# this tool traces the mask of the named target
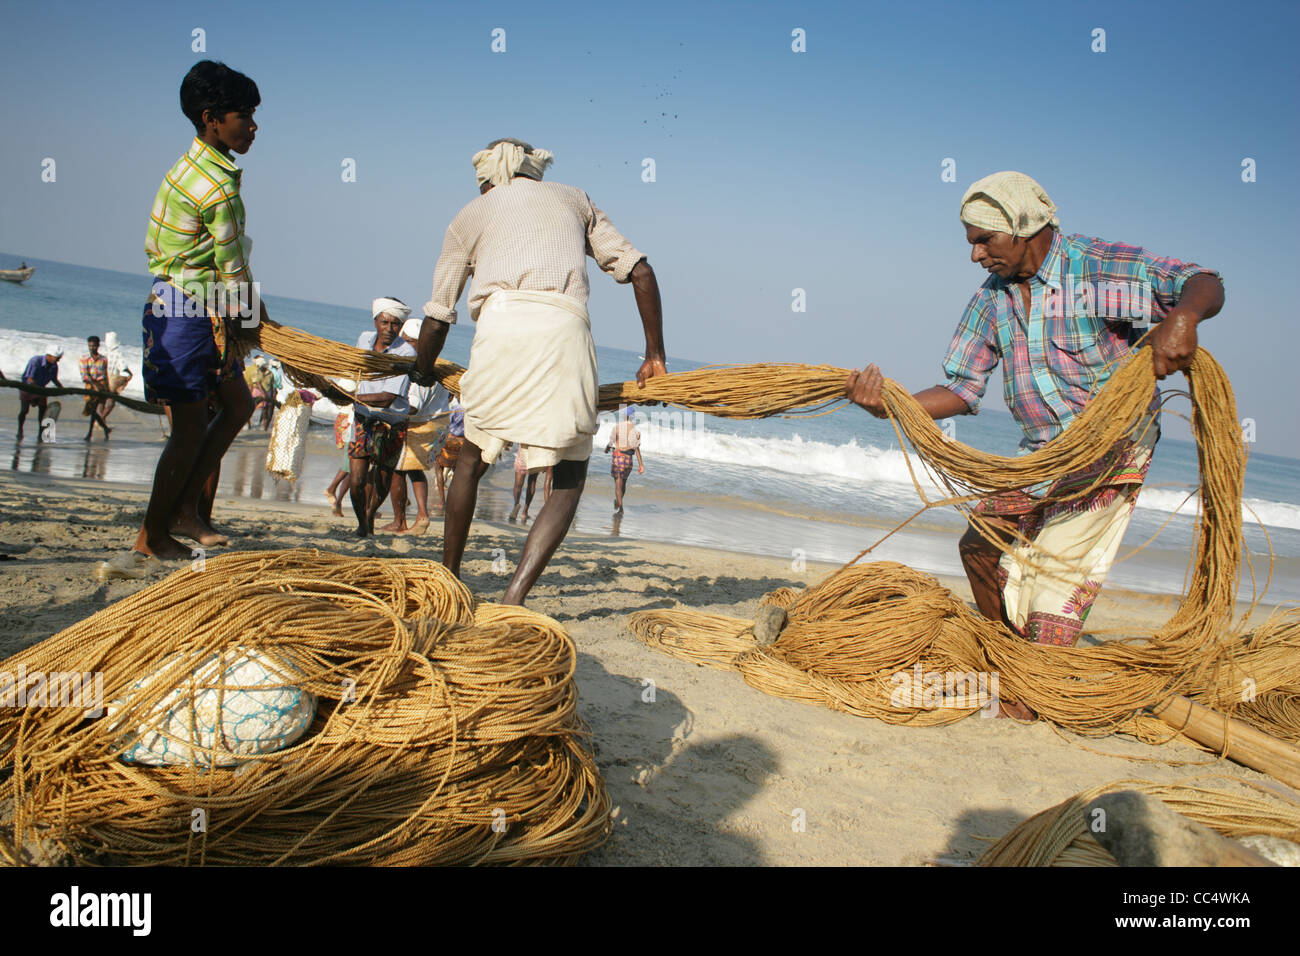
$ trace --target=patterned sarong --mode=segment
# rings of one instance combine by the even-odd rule
[[[1071,647],[1077,642],[1089,612],[1112,565],[1148,471],[1159,430],[1152,416],[1138,425],[1132,434],[1091,466],[1055,481],[1042,499],[1019,491],[983,499],[975,509],[977,513],[1013,519],[1029,544],[1021,543],[1000,558],[998,574],[1006,617],[1024,637],[1037,643]],[[1065,502],[1044,500],[1072,494],[1081,495]]]
[[[633,460],[633,452],[614,449],[612,453],[611,466],[610,475],[616,478],[629,476],[632,470]]]
[[[348,445],[348,456],[352,459],[367,459],[380,468],[390,470],[395,468],[403,449],[406,430],[406,424],[391,424],[374,418],[364,417],[357,415],[355,421],[352,438]]]

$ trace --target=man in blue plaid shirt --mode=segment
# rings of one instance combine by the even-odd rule
[[[1055,206],[1037,182],[1019,172],[1000,172],[974,183],[962,198],[961,217],[974,261],[991,274],[967,306],[944,362],[945,381],[914,396],[934,419],[978,412],[992,370],[1003,361],[1004,400],[1024,431],[1021,453],[1039,449],[1071,423],[1153,322],[1157,324],[1147,340],[1158,379],[1188,367],[1197,349],[1196,324],[1219,313],[1225,298],[1219,274],[1193,263],[1154,256],[1142,248],[1060,233]],[[1159,435],[1157,390],[1146,419],[1093,466],[1057,481],[1041,498],[1022,492],[991,497],[976,507],[982,518],[1005,534],[1003,548],[989,541],[972,526],[961,540],[960,553],[977,605],[986,617],[1003,622],[1031,641],[1072,647],[1117,552]],[[884,418],[881,369],[873,365],[850,375],[845,390],[851,401]],[[1020,717],[1032,716],[1023,705],[1003,703],[1004,711]],[[1086,488],[1094,490],[1070,502],[1052,500]],[[1029,542],[1017,545],[1013,529]]]

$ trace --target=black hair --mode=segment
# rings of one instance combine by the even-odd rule
[[[100,337],[92,335],[87,338],[88,343],[94,342],[96,345],[100,344]]]
[[[216,116],[224,116],[227,112],[248,110],[260,105],[260,94],[254,81],[222,63],[204,59],[195,64],[184,77],[180,89],[180,101],[182,112],[193,124],[200,135],[205,129],[203,114],[205,110]]]
[[[514,138],[507,137],[494,140],[489,143],[486,148],[491,149],[497,145],[503,143],[507,143],[518,146],[524,149],[526,153],[531,153],[535,150],[532,145],[524,141]]]

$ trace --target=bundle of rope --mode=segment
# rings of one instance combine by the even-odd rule
[[[1241,500],[1245,460],[1233,395],[1221,366],[1202,348],[1189,369],[1201,480],[1201,507],[1190,583],[1178,609],[1158,631],[1088,647],[1061,648],[1031,643],[975,613],[931,577],[894,563],[852,564],[805,590],[772,592],[763,602],[787,607],[789,624],[771,646],[756,644],[752,621],[680,610],[648,611],[632,615],[630,627],[644,643],[685,659],[738,670],[748,683],[766,692],[897,723],[932,725],[960,720],[986,705],[982,696],[935,707],[899,693],[898,674],[998,675],[1001,697],[1023,702],[1053,724],[1090,736],[1125,731],[1154,742],[1171,738],[1173,732],[1143,710],[1182,694],[1287,739],[1300,740],[1300,614],[1277,614],[1248,636],[1232,623],[1242,547]],[[884,401],[901,441],[910,444],[948,496],[925,506],[958,505],[980,526],[968,505],[982,494],[1041,485],[1091,464],[1142,421],[1156,385],[1149,352],[1143,351],[1121,366],[1073,424],[1041,450],[1015,459],[989,455],[948,439],[908,393],[894,381],[885,382]]]
[[[832,367],[789,364],[712,367],[654,377],[643,388],[634,381],[600,385],[598,409],[613,410],[627,404],[662,403],[726,418],[751,419],[786,413],[815,414],[842,400],[848,371]],[[300,387],[316,389],[339,405],[356,399],[332,379],[362,380],[409,373],[414,367],[414,359],[355,348],[265,319],[253,328],[237,330],[244,349],[256,348],[280,358],[287,375]],[[465,369],[450,361],[438,360],[434,375],[451,393],[459,395],[459,380]]]
[[[976,862],[976,866],[1118,866],[1114,857],[1093,837],[1086,808],[1097,796],[1123,790],[1134,790],[1156,797],[1172,810],[1207,826],[1224,836],[1234,838],[1270,837],[1300,843],[1300,804],[1277,793],[1256,788],[1254,793],[1200,786],[1190,781],[1166,784],[1135,780],[1121,780],[1087,790],[1026,820],[995,843]]]
[[[268,865],[345,864],[412,865],[570,861],[602,842],[609,830],[609,799],[576,714],[575,650],[554,620],[521,608],[481,604],[439,563],[417,560],[351,558],[308,550],[233,553],[207,561],[204,570],[182,570],[11,658],[0,669],[11,673],[100,672],[106,698],[119,706],[112,718],[87,719],[78,707],[31,707],[0,712],[0,770],[12,798],[13,840],[0,839],[0,853],[14,864],[34,845],[56,846],[74,864]],[[317,696],[317,716],[305,737],[286,749],[243,759],[235,770],[209,766],[141,767],[118,759],[130,743],[121,727],[159,727],[158,706],[175,687],[198,693],[191,676],[195,661],[251,652],[278,663],[284,680]],[[218,755],[194,744],[209,764]],[[205,817],[203,829],[191,825],[200,809]]]

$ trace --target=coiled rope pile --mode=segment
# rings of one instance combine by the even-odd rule
[[[158,726],[155,708],[172,687],[186,686],[197,660],[255,651],[284,667],[283,679],[318,696],[317,717],[304,739],[284,751],[247,758],[237,769],[131,766],[117,759],[128,745],[109,718],[86,720],[80,707],[30,707],[0,711],[0,776],[13,800],[13,838],[0,838],[0,854],[15,864],[24,845],[53,844],[75,864],[247,865],[528,863],[572,860],[602,842],[609,830],[610,801],[576,713],[575,650],[554,620],[521,608],[479,604],[443,566],[431,561],[350,558],[309,550],[233,553],[209,560],[203,570],[181,570],[2,663],[0,670],[103,672],[105,699],[127,701],[119,727]],[[206,829],[197,833],[191,822],[197,809],[206,812]],[[145,690],[132,686],[153,674]]]
[[[997,673],[1002,698],[1024,702],[1047,721],[1083,734],[1102,735],[1124,730],[1151,741],[1170,738],[1172,731],[1142,711],[1180,694],[1235,715],[1276,736],[1300,742],[1300,614],[1276,615],[1250,635],[1231,625],[1242,548],[1241,501],[1245,459],[1232,391],[1220,366],[1202,348],[1189,369],[1201,480],[1201,508],[1189,586],[1178,609],[1158,632],[1090,647],[1062,648],[1033,644],[973,612],[931,577],[894,563],[852,564],[804,591],[774,591],[763,602],[788,608],[789,624],[771,646],[756,646],[750,621],[682,610],[646,611],[632,615],[631,629],[644,643],[685,659],[738,670],[748,683],[766,692],[897,723],[938,725],[967,717],[983,704],[934,708],[898,698],[895,674]],[[910,444],[949,496],[925,505],[958,505],[970,515],[970,503],[983,494],[1041,485],[1091,464],[1142,421],[1156,384],[1150,354],[1144,350],[1123,365],[1068,429],[1041,450],[1018,458],[995,457],[949,440],[902,387],[887,380],[884,401],[901,440]]]
[[[976,862],[976,866],[1118,866],[1114,857],[1091,835],[1086,807],[1101,794],[1133,789],[1158,798],[1171,809],[1202,824],[1229,838],[1270,837],[1300,843],[1300,803],[1274,792],[1256,788],[1257,793],[1242,793],[1200,786],[1191,781],[1165,784],[1123,779],[1085,791],[1026,820],[996,842]]]

